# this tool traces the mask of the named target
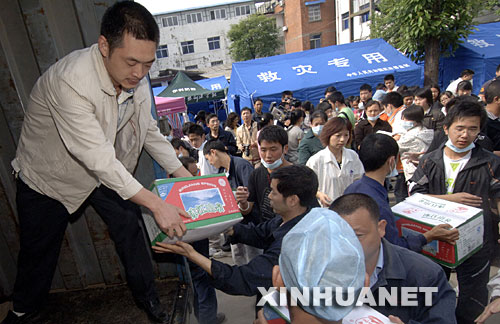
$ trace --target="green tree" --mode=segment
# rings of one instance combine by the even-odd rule
[[[377,4],[381,14],[374,14],[371,27],[371,38],[381,37],[415,61],[425,60],[424,71],[424,84],[428,85],[438,81],[439,63],[440,54],[450,55],[458,48],[462,37],[466,37],[474,31],[473,20],[490,0],[382,0]]]
[[[239,24],[232,25],[228,33],[228,36],[231,41],[230,50],[230,54],[235,61],[240,61],[253,59],[263,57],[271,56],[275,54],[280,44],[278,37],[278,31],[275,25],[274,19],[263,15],[253,14],[238,23]]]

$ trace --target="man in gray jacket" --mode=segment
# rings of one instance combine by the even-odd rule
[[[160,226],[169,236],[181,235],[186,231],[181,215],[188,216],[185,212],[165,202],[143,187],[132,175],[143,147],[173,176],[191,176],[178,160],[173,148],[160,133],[150,112],[151,98],[148,82],[144,78],[155,59],[155,53],[159,40],[159,30],[153,16],[142,6],[133,2],[117,2],[104,13],[97,45],[70,53],[52,66],[39,78],[32,91],[15,158],[12,163],[17,179],[17,204],[20,227],[20,247],[17,276],[13,296],[13,309],[2,323],[19,323],[25,321],[39,310],[50,288],[62,241],[69,217],[85,204],[91,204],[105,221],[127,274],[127,280],[137,304],[156,322],[167,323],[168,316],[159,301],[155,288],[151,262],[138,221],[140,214],[139,205],[149,208]]]

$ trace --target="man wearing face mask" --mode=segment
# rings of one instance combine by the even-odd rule
[[[488,302],[487,282],[489,278],[490,268],[489,261],[494,243],[498,237],[496,217],[492,210],[500,208],[500,158],[480,147],[475,145],[474,141],[487,120],[486,110],[476,101],[461,100],[449,110],[445,120],[444,129],[448,139],[437,149],[423,156],[415,173],[410,180],[410,192],[426,194],[446,200],[481,208],[483,212],[484,222],[483,247],[477,252],[456,268],[459,287],[459,294],[456,313],[458,323],[472,323],[482,312],[484,307]],[[451,270],[445,269],[448,275]]]
[[[252,171],[249,181],[248,187],[238,186],[235,196],[242,214],[247,215],[253,214],[249,216],[256,225],[267,220],[274,218],[275,214],[270,204],[269,195],[271,190],[270,183],[270,174],[282,167],[292,165],[284,157],[288,147],[288,134],[284,129],[278,126],[273,125],[264,127],[258,135],[259,151],[261,158],[261,166]]]
[[[343,194],[358,193],[363,193],[373,198],[378,204],[380,211],[380,218],[387,222],[384,238],[391,243],[397,245],[419,252],[427,243],[437,239],[449,242],[454,242],[458,237],[458,229],[449,230],[450,225],[444,224],[439,225],[424,234],[411,234],[400,237],[396,227],[394,218],[389,203],[388,194],[384,184],[386,177],[391,176],[396,172],[396,159],[399,150],[397,142],[390,136],[382,134],[370,134],[365,139],[361,145],[358,153],[365,170],[365,174],[361,179],[356,181],[345,190]]]

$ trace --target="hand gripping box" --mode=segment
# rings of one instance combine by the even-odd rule
[[[194,242],[222,232],[231,226],[239,222],[243,219],[228,181],[225,175],[221,174],[197,177],[181,178],[174,178],[155,180],[149,189],[166,202],[176,206],[186,211],[190,215],[190,219],[182,217],[188,232],[180,239],[185,242]],[[171,239],[163,232],[159,228],[154,218],[150,215],[144,215],[143,218],[152,245],[158,242],[174,243],[178,238]]]
[[[404,201],[392,207],[392,211],[395,217],[396,224],[400,235],[405,235],[411,232],[424,233],[433,227],[440,224],[449,224],[454,228],[459,229],[459,240],[453,245],[437,240],[431,242],[423,247],[422,253],[439,263],[454,269],[482,247],[484,227],[483,216],[482,210],[470,206],[452,202],[422,194],[415,194],[408,198]]]

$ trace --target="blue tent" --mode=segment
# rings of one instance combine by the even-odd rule
[[[359,95],[359,89],[362,84],[367,83],[375,87],[377,83],[383,82],[383,76],[390,73],[394,74],[397,84],[422,85],[421,68],[403,55],[382,39],[375,39],[359,42],[316,49],[241,62],[233,63],[232,67],[231,80],[228,93],[228,105],[230,111],[239,111],[240,107],[253,107],[252,100],[258,97],[263,98],[265,110],[271,102],[281,100],[281,91],[288,90],[294,91],[294,97],[300,100],[310,100],[316,105],[320,98],[324,96],[324,90],[329,86],[334,86],[346,96]]]
[[[218,76],[220,77],[216,77],[207,79],[203,79],[196,81],[195,82],[204,88],[210,90],[221,90],[226,88],[230,85],[225,77],[225,76]]]
[[[475,74],[473,80],[473,93],[479,93],[480,88],[484,82],[495,77],[495,72],[496,68],[500,63],[500,22],[484,24],[476,26],[477,30],[466,39],[463,39],[464,43],[460,45],[454,55],[440,60],[440,68],[439,83],[442,89],[446,88],[450,82],[456,79],[460,76],[461,71],[468,68],[474,70]]]

